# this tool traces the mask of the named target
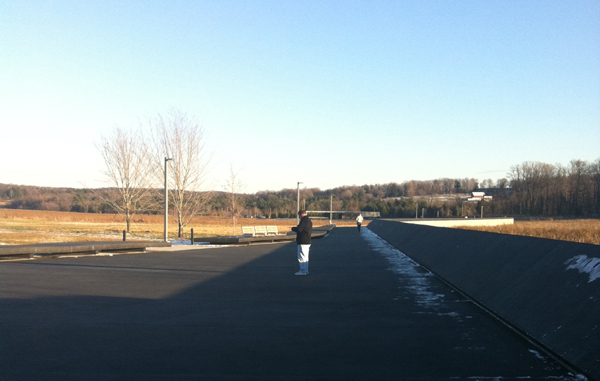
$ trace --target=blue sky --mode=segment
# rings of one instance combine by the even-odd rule
[[[105,185],[101,172],[103,162],[93,142],[116,127],[128,128],[176,108],[198,118],[205,128],[207,149],[213,154],[206,188],[222,189],[232,164],[249,192],[294,188],[298,180],[308,187],[327,189],[340,186],[423,180],[445,177],[503,178],[512,166],[528,160],[567,165],[571,159],[593,161],[600,158],[600,1],[107,1],[0,1],[0,150],[4,159],[0,169],[0,182],[27,185],[77,187]]]

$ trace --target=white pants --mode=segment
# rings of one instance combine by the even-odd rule
[[[300,264],[300,268],[301,272],[309,273],[308,272],[309,252],[311,244],[303,244],[301,245],[297,245],[297,252],[298,260]]]

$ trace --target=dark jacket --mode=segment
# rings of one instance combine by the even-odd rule
[[[296,241],[298,245],[305,244],[311,244],[312,226],[312,222],[307,215],[301,218],[298,227],[292,227],[292,231],[295,231],[297,234]]]

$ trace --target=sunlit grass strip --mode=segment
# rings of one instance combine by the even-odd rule
[[[461,227],[461,229],[474,230],[498,233],[551,239],[593,244],[600,244],[600,220],[594,219],[587,219],[583,220],[559,220],[537,221],[516,221],[514,225],[507,225],[491,227]]]
[[[57,242],[108,241],[122,240],[122,231],[126,226],[123,216],[111,214],[93,214],[62,212],[0,209],[0,245],[12,245]],[[190,235],[190,229],[194,228],[194,237],[223,236],[233,235],[232,220],[228,218],[206,217],[197,217],[184,230],[184,238],[189,239]],[[161,240],[163,236],[163,217],[159,215],[136,215],[133,220],[127,240]],[[244,219],[236,219],[236,228],[235,235],[242,235],[242,226],[260,226],[273,225],[277,226],[280,233],[287,233],[295,224],[295,219]],[[177,239],[177,224],[175,218],[170,218],[169,225],[169,239]],[[354,226],[355,222],[351,220],[333,222],[339,225]],[[329,224],[328,220],[313,220],[314,226],[321,226]]]

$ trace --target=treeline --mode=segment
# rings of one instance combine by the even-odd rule
[[[600,159],[591,163],[580,160],[574,160],[567,166],[549,164],[538,162],[528,162],[511,167],[511,186],[514,191],[513,196],[505,206],[508,213],[512,213],[551,216],[569,215],[578,216],[596,215],[600,214]]]
[[[32,186],[18,186],[10,184],[0,184],[0,200],[3,200],[3,207],[13,209],[41,210],[48,211],[66,211],[88,213],[115,213],[110,204],[101,198],[98,194],[97,190],[83,189],[42,187]]]
[[[593,162],[574,160],[567,166],[547,164],[538,162],[527,162],[511,167],[508,177],[494,181],[489,178],[480,182],[474,178],[454,179],[446,178],[427,181],[411,181],[396,183],[356,186],[343,186],[332,189],[306,188],[300,190],[301,207],[311,210],[329,211],[331,202],[333,210],[360,211],[379,211],[382,217],[408,218],[417,216],[434,217],[454,217],[479,215],[482,205],[486,215],[575,216],[597,217],[600,213],[600,159]],[[107,193],[91,189],[49,188],[0,184],[0,198],[6,208],[21,209],[67,211],[90,213],[116,213],[99,193]],[[297,189],[284,189],[279,191],[264,191],[253,194],[241,194],[237,196],[241,207],[236,211],[239,216],[264,216],[270,218],[295,218]],[[231,217],[230,196],[227,192],[214,192],[203,214],[221,217]],[[461,200],[474,190],[482,190],[493,197],[492,201],[478,202],[465,202]],[[163,213],[159,208],[148,213]],[[160,205],[162,201],[157,199],[155,204]],[[157,198],[161,192],[155,192]]]
[[[301,206],[309,210],[330,210],[330,202],[335,210],[379,210],[383,216],[397,216],[404,215],[398,210],[410,209],[414,212],[414,198],[438,194],[462,195],[475,189],[479,183],[474,179],[440,179],[431,181],[410,181],[399,184],[395,183],[357,186],[345,186],[327,190],[316,188],[300,189]],[[111,189],[88,189],[56,188],[0,184],[0,197],[5,208],[18,209],[79,212],[86,213],[116,213],[106,195]],[[278,191],[264,191],[253,194],[237,194],[241,207],[238,212],[240,216],[263,216],[271,218],[294,218],[296,213],[297,189],[285,189]],[[230,195],[226,192],[214,192],[204,213],[212,216],[231,217]],[[158,205],[156,210],[146,212],[158,214],[162,212],[161,192],[158,190],[152,194],[158,199],[147,203]],[[425,201],[420,202],[425,207],[430,207]],[[118,192],[113,190],[115,198]]]

